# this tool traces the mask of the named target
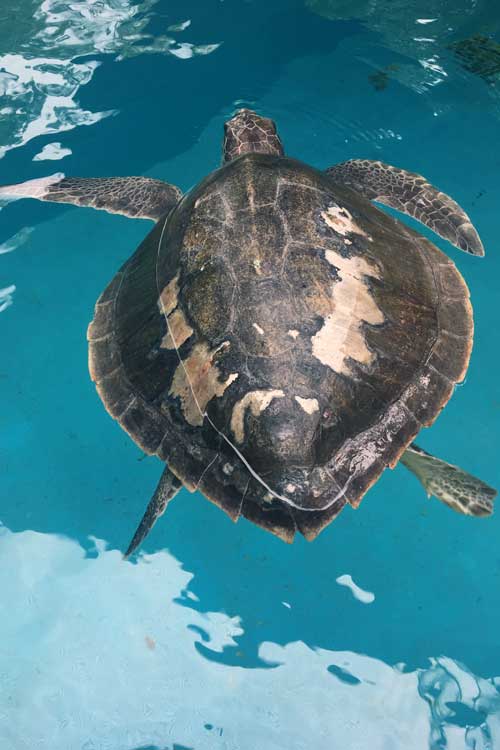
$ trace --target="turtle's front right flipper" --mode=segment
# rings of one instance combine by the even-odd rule
[[[132,218],[141,218],[156,221],[171,210],[178,203],[183,193],[176,187],[160,180],[144,177],[78,178],[66,178],[60,173],[44,178],[31,180],[19,184],[0,187],[0,201],[9,201],[24,198],[32,198],[44,201],[65,203],[102,210],[123,215]]]
[[[412,443],[404,453],[400,460],[421,482],[429,496],[433,495],[460,513],[476,516],[487,516],[493,513],[493,501],[497,494],[496,490],[477,478],[459,468],[433,456]]]

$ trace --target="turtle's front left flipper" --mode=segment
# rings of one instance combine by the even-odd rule
[[[433,495],[460,513],[476,516],[487,516],[493,513],[493,501],[497,494],[496,490],[477,478],[459,468],[429,454],[413,443],[406,450],[400,460],[421,482],[429,496]]]
[[[413,217],[461,250],[477,256],[484,256],[484,249],[478,234],[466,212],[450,197],[433,186],[418,174],[391,166],[379,161],[359,159],[347,161],[326,169],[327,173],[334,181],[351,188],[365,197],[391,207]]]
[[[24,198],[32,198],[44,201],[66,203],[103,210],[133,218],[141,218],[156,221],[171,210],[178,203],[183,193],[176,187],[160,180],[144,177],[76,178],[66,178],[61,173],[50,177],[32,180],[19,184],[0,187],[0,201],[9,201]]]
[[[164,513],[169,502],[178,492],[181,488],[182,484],[166,466],[154,494],[149,503],[142,519],[125,554],[126,558],[130,556],[144,540],[152,528],[158,518]]]

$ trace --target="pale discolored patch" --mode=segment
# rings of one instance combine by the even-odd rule
[[[291,330],[288,330],[287,334],[294,339],[296,339],[299,335],[299,331],[294,329],[289,329]]]
[[[213,358],[218,350],[210,350],[205,342],[196,345],[189,356],[179,364],[175,372],[170,391],[170,395],[180,397],[183,414],[187,421],[194,426],[202,426],[204,418],[206,406],[213,397],[221,397],[228,386],[238,378],[238,373],[233,373],[224,381],[220,381],[220,371],[213,362]]]
[[[253,265],[257,275],[262,275],[261,261],[260,257],[256,257],[253,261]]]
[[[167,317],[168,330],[161,342],[160,347],[168,349],[175,349],[180,347],[193,333],[193,329],[188,323],[182,310],[177,308]]]
[[[21,198],[33,198],[42,200],[50,193],[50,188],[56,185],[64,179],[64,173],[56,173],[47,177],[30,180],[20,184],[4,186],[0,188],[0,200],[7,202]]]
[[[327,210],[322,212],[321,216],[328,226],[336,232],[344,237],[348,234],[357,234],[365,237],[371,239],[366,233],[354,220],[349,211],[345,208],[338,206],[330,206]]]
[[[246,410],[249,408],[253,416],[258,417],[260,413],[266,409],[271,403],[274,398],[281,398],[286,394],[281,390],[256,390],[248,393],[236,403],[233,409],[231,420],[231,429],[238,443],[242,443],[244,439],[244,421]]]
[[[366,283],[365,276],[379,278],[378,269],[364,259],[357,257],[345,258],[331,250],[327,250],[325,256],[328,262],[338,270],[340,279],[333,285],[333,299],[334,309],[332,313],[326,316],[323,327],[312,338],[312,353],[320,361],[339,374],[352,374],[346,361],[348,357],[364,365],[372,363],[375,355],[368,349],[362,330],[362,323],[377,325],[384,322],[384,316],[374,300]]]
[[[177,305],[178,300],[179,288],[178,282],[179,280],[179,274],[177,274],[165,287],[161,293],[158,302],[159,311],[167,315],[168,315],[174,310]]]
[[[303,398],[295,395],[295,399],[306,413],[311,414],[319,410],[319,404],[317,399],[313,398]]]
[[[256,323],[253,323],[253,327],[256,329],[258,333],[262,335],[264,334],[264,330]]]

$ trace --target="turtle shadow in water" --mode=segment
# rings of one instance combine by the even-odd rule
[[[448,45],[448,49],[454,52],[461,66],[468,72],[478,76],[490,85],[496,85],[500,79],[500,45],[488,36],[481,34],[477,34],[465,39],[459,40]]]
[[[237,13],[227,4],[209,0],[190,14],[192,29],[202,29],[205,39],[224,42],[214,53],[197,57],[188,63],[171,55],[142,55],[114,64],[104,54],[90,84],[79,89],[78,98],[80,106],[91,111],[117,110],[119,115],[105,119],[91,127],[79,127],[64,133],[64,145],[72,151],[61,166],[31,160],[45,144],[55,140],[55,133],[31,140],[23,147],[8,151],[2,161],[2,183],[7,184],[44,176],[62,170],[66,175],[82,177],[144,174],[153,167],[189,150],[195,144],[212,118],[233,110],[236,102],[250,92],[263,96],[279,78],[286,66],[299,56],[332,52],[342,40],[358,28],[357,23],[341,22],[334,28],[304,8],[301,0],[275,0],[256,11],[253,4],[241,3]],[[26,207],[15,203],[1,213],[0,243],[13,235],[26,225]],[[51,219],[69,209],[65,206],[49,206],[32,203],[29,208],[29,224],[33,226]],[[220,140],[214,142],[210,160],[206,165],[199,165],[198,180],[220,163]],[[169,3],[169,18],[183,18],[186,11],[184,3]],[[161,178],[182,183],[183,175],[157,174]],[[279,29],[280,43],[276,44],[275,29]],[[224,85],[213,85],[222,78]],[[7,214],[9,218],[8,227],[4,219]],[[258,54],[254,44],[258,38]]]
[[[377,70],[368,76],[368,80],[375,90],[379,92],[383,91],[387,88],[394,73],[398,72],[399,66],[396,64],[391,64]]]

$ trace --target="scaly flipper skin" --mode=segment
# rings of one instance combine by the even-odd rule
[[[176,495],[183,485],[166,466],[159,483],[142,519],[125,554],[125,558],[129,557],[142,543],[152,528],[158,518],[164,513],[169,502]]]
[[[327,174],[336,182],[351,188],[367,198],[391,207],[413,217],[458,248],[473,255],[484,256],[484,249],[478,234],[464,210],[452,198],[433,187],[423,176],[391,166],[379,161],[361,160],[347,161],[326,169]]]
[[[399,460],[420,480],[429,496],[433,495],[459,513],[480,517],[491,515],[493,511],[493,501],[497,494],[495,490],[482,481],[459,468],[433,456],[424,451],[413,442]]]
[[[102,210],[112,213],[121,214],[130,218],[140,218],[156,221],[171,210],[178,202],[183,195],[177,187],[159,180],[143,177],[79,178],[65,178],[61,173],[50,177],[32,180],[19,184],[0,187],[0,200],[8,201],[24,198],[32,198],[44,201],[65,203]]]

